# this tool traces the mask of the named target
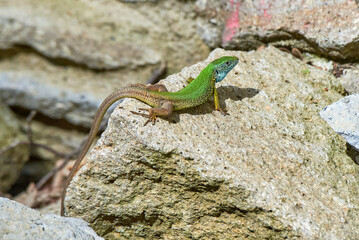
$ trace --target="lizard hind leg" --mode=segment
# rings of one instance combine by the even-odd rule
[[[145,122],[144,126],[145,126],[150,122],[152,122],[153,126],[155,124],[158,116],[168,116],[172,114],[173,110],[173,106],[171,102],[169,101],[165,101],[161,106],[160,108],[140,108],[139,110],[147,111],[148,113],[148,114],[131,111],[131,113],[145,117],[150,118]]]
[[[157,119],[157,116],[153,114],[153,111],[150,111],[154,108],[144,109],[146,108],[141,108],[138,110],[144,110],[149,112],[148,114],[144,113],[134,112],[136,111],[129,111],[133,114],[142,116],[147,118],[149,119],[145,122],[144,126],[146,126],[151,120],[153,125],[154,125]]]
[[[168,92],[167,87],[166,89],[165,85],[161,84],[154,84],[152,85],[148,85],[147,84],[146,89],[153,91],[164,92]]]

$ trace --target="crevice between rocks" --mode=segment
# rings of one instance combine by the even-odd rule
[[[295,47],[304,52],[309,52],[328,59],[328,60],[332,60],[342,64],[357,62],[359,61],[359,55],[349,54],[350,50],[359,47],[359,41],[354,41],[345,45],[345,46],[340,49],[330,48],[326,48],[320,47],[318,43],[305,37],[305,36],[297,31],[291,31],[285,28],[281,28],[276,31],[282,32],[290,36],[285,38],[279,37],[275,39],[270,38],[266,37],[259,37],[260,41],[266,44],[274,43],[277,41],[302,41],[307,44],[309,48],[304,49],[299,46],[294,45],[290,47]],[[309,47],[314,50],[310,51]],[[278,44],[273,44],[276,45]]]

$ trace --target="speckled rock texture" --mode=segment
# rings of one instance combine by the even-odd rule
[[[346,91],[347,92],[350,94],[355,94],[359,93],[359,64],[351,64],[351,66],[345,68],[341,77],[340,76],[340,80],[342,84]]]
[[[136,3],[126,3],[115,0],[98,1],[84,0],[49,1],[45,0],[21,0],[23,1],[4,0],[0,2],[0,99],[9,105],[37,111],[53,119],[63,119],[72,124],[89,127],[100,101],[113,91],[133,83],[146,82],[157,68],[166,61],[169,73],[178,72],[181,66],[193,64],[208,56],[209,49],[196,33],[194,6],[192,1],[148,1]]]
[[[270,43],[276,46],[286,47],[290,48],[294,47],[328,57],[335,59],[359,59],[358,42],[358,32],[359,14],[357,1],[337,0],[322,1],[278,0],[271,1],[255,0],[246,0],[242,1],[230,0],[216,1],[218,0],[197,0],[198,10],[203,17],[203,21],[199,21],[198,26],[198,32],[207,44],[213,47],[223,46],[223,47],[243,50],[254,49],[260,45]]]
[[[354,62],[342,63],[333,61],[323,57],[313,54],[307,52],[302,54],[303,60],[305,62],[309,62],[313,65],[323,70],[328,71],[338,78],[344,89],[346,93],[350,94],[354,94],[359,93],[359,64]]]
[[[338,101],[326,107],[320,112],[320,116],[333,128],[333,130],[345,138],[348,142],[350,144],[359,152],[359,114],[358,116],[359,110],[359,94],[354,94],[356,95],[351,95],[341,99]]]
[[[224,55],[233,55],[239,58],[240,62],[217,87],[221,105],[228,110],[229,115],[225,116],[215,110],[213,100],[197,108],[178,112],[167,119],[161,119],[154,125],[143,126],[145,119],[129,112],[147,106],[133,99],[125,100],[113,113],[107,129],[91,153],[88,161],[70,185],[65,203],[67,215],[81,218],[89,222],[96,232],[107,239],[138,239],[142,238],[187,239],[357,239],[359,223],[358,167],[346,153],[346,142],[331,129],[319,115],[319,111],[329,104],[341,98],[342,87],[334,76],[317,68],[307,65],[290,55],[271,47],[255,52],[240,52],[217,49],[211,53],[207,60],[187,68],[163,81],[171,92],[185,87],[187,78],[195,77],[210,61]]]
[[[32,240],[32,239],[36,240],[40,239],[45,240],[49,239],[66,240],[101,240],[102,238],[96,235],[96,233],[90,228],[86,222],[80,219],[59,217],[59,216],[50,214],[46,215],[41,214],[37,211],[11,200],[0,197],[0,238],[3,240],[17,240],[21,239]]]
[[[0,169],[0,192],[5,192],[10,189],[10,188],[17,179],[23,166],[29,158],[30,151],[28,146],[30,145],[20,144],[27,141],[25,134],[21,132],[19,122],[11,110],[7,108],[4,104],[0,102]]]

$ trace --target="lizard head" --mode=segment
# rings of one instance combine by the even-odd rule
[[[240,60],[236,57],[230,56],[225,56],[215,60],[211,63],[213,67],[213,75],[214,73],[215,82],[219,82],[223,80],[227,74],[231,71],[238,62]]]

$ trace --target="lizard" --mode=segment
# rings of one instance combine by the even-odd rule
[[[139,110],[147,111],[149,114],[135,112],[131,111],[131,113],[143,116],[148,118],[144,125],[151,121],[154,125],[158,116],[163,117],[171,115],[173,111],[194,107],[205,103],[212,95],[214,98],[215,109],[225,114],[226,112],[220,108],[218,95],[215,84],[223,80],[226,76],[235,66],[239,60],[237,57],[229,56],[224,56],[213,61],[206,66],[195,79],[189,79],[186,87],[176,92],[168,92],[166,88],[163,84],[146,85],[142,84],[133,84],[127,87],[118,90],[109,95],[101,104],[96,113],[89,133],[87,139],[70,172],[65,183],[61,197],[61,216],[64,216],[64,202],[67,189],[78,167],[88,151],[97,134],[101,122],[104,115],[110,106],[117,101],[123,98],[133,98],[143,102],[153,108],[140,108]]]

